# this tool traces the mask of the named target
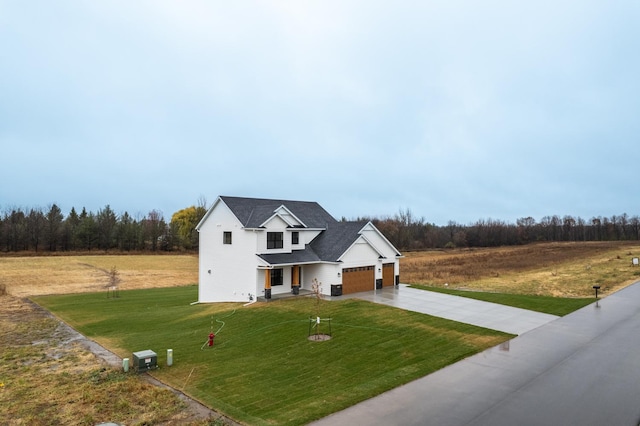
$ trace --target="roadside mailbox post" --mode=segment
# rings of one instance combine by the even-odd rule
[[[594,285],[593,288],[595,291],[595,298],[598,299],[598,290],[601,288],[600,285]]]

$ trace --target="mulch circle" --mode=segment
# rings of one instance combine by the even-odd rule
[[[308,337],[308,340],[313,341],[326,341],[331,339],[331,335],[323,334],[313,334]]]

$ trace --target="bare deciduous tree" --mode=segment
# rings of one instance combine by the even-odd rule
[[[108,296],[115,297],[119,297],[119,286],[121,279],[118,271],[116,267],[117,266],[113,266],[107,273],[108,278],[107,291]]]

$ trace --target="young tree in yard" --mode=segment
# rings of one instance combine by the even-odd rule
[[[107,286],[108,292],[108,296],[114,297],[118,297],[119,295],[118,287],[121,280],[119,273],[115,265],[107,272],[108,278],[108,282]]]
[[[324,333],[322,333],[320,329],[322,320],[321,315],[321,309],[323,296],[322,291],[322,284],[315,277],[312,281],[311,289],[315,297],[315,318],[311,318],[310,321],[315,324],[313,325],[314,335],[314,340],[322,340],[321,337],[324,337]]]

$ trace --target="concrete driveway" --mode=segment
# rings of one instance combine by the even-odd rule
[[[540,326],[511,340],[508,345],[500,345],[456,363],[434,373],[320,420],[314,425],[493,425],[640,425],[640,284],[636,283],[578,311]]]
[[[422,313],[488,328],[513,334],[519,335],[555,320],[560,317],[552,315],[456,296],[410,288],[407,284],[401,284],[397,287],[388,287],[372,292],[357,293],[341,296],[341,298],[356,298],[403,309]]]

